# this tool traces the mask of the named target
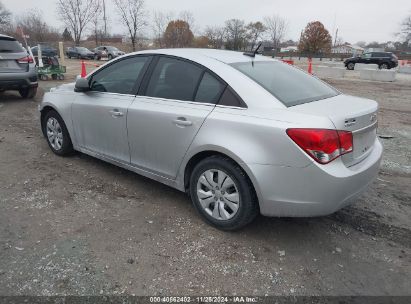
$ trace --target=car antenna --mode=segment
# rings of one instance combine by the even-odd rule
[[[262,44],[262,42],[260,42],[257,47],[256,47],[254,51],[244,52],[243,55],[247,56],[252,57],[254,58],[258,52],[258,51],[260,48]]]

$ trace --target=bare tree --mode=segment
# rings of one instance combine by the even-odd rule
[[[48,42],[55,41],[59,40],[60,36],[59,32],[54,28],[48,25],[44,20],[42,11],[36,9],[32,9],[27,11],[22,15],[17,18],[17,23],[19,27],[23,30],[24,34],[28,36],[28,40],[29,44],[41,42]]]
[[[178,19],[183,21],[187,23],[193,33],[197,32],[197,28],[195,23],[195,19],[193,13],[190,11],[186,10],[179,12],[179,17]]]
[[[226,42],[226,47],[229,49],[236,50],[240,50],[244,48],[245,44],[246,37],[245,36],[246,32],[245,28],[245,24],[243,20],[235,19],[230,19],[225,22]]]
[[[87,26],[92,20],[100,7],[100,0],[57,0],[57,11],[62,20],[65,24],[71,31],[73,34],[76,45],[79,45],[83,33]]]
[[[96,48],[99,44],[99,37],[100,39],[100,43],[101,43],[103,36],[106,32],[106,27],[104,23],[104,16],[102,16],[103,12],[103,8],[104,7],[100,6],[99,7],[91,21],[93,28],[93,34],[96,46]]]
[[[287,30],[287,24],[284,18],[281,17],[277,15],[273,15],[273,16],[264,18],[264,23],[267,29],[267,32],[273,45],[274,50],[278,49],[282,40],[283,40]]]
[[[220,49],[224,46],[225,29],[224,27],[220,27],[216,26],[214,27],[208,27],[205,29],[204,36],[207,37],[210,43],[211,47],[216,49]]]
[[[251,47],[251,50],[253,50],[257,42],[261,37],[266,30],[266,28],[262,23],[262,22],[257,21],[259,22],[252,23],[254,22],[249,23],[246,27],[246,31],[247,31],[246,35]]]
[[[11,21],[11,12],[6,9],[2,3],[1,1],[0,4],[0,29],[2,32],[4,27],[9,25]]]
[[[132,45],[133,51],[137,50],[136,49],[137,36],[142,29],[147,25],[146,18],[145,4],[144,0],[113,0],[116,6],[122,22],[125,27],[127,28]]]
[[[153,20],[152,27],[155,37],[156,43],[160,48],[164,47],[164,34],[168,25],[173,18],[173,13],[171,12],[166,13],[159,11],[154,11],[153,16]]]
[[[410,15],[403,20],[402,24],[401,33],[404,37],[406,43],[409,44],[411,43],[411,15]]]

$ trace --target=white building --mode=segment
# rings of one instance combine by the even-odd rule
[[[298,47],[296,46],[287,46],[289,47],[284,47],[280,49],[280,52],[296,52],[298,51]]]
[[[355,45],[351,45],[347,44],[348,45],[342,45],[336,46],[332,48],[331,52],[335,54],[346,54],[359,55],[363,53],[364,51],[364,49],[360,47]]]

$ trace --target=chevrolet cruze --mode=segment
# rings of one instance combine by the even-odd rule
[[[371,100],[345,95],[318,79],[290,65],[264,56],[219,50],[185,49],[139,51],[117,58],[94,71],[85,78],[78,78],[76,83],[63,85],[46,93],[40,106],[42,130],[52,151],[58,155],[69,155],[74,149],[130,170],[188,193],[196,209],[206,222],[224,230],[238,229],[249,223],[260,213],[267,216],[305,217],[327,215],[347,205],[368,186],[378,172],[383,149],[376,135],[378,103]]]

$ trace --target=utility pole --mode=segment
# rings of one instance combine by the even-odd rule
[[[105,0],[103,0],[103,12],[104,28],[104,40],[107,36],[107,24],[106,13],[106,9]]]
[[[336,46],[338,35],[338,27],[336,30],[334,44],[334,48]]]

